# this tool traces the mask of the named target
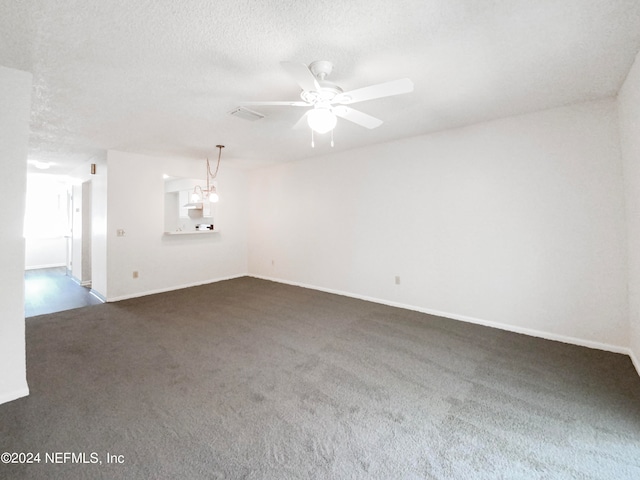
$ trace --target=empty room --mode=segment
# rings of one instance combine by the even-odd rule
[[[640,479],[640,1],[632,0],[507,1],[211,1],[0,0],[0,147],[2,206],[0,299],[0,479],[150,478],[237,479]]]

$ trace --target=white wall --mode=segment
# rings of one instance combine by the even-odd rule
[[[0,266],[0,305],[1,309],[0,318],[0,404],[29,394],[26,378],[24,315],[24,261],[25,250],[23,234],[23,227],[25,208],[26,176],[26,163],[29,129],[29,121],[31,98],[31,74],[0,66],[0,163],[2,167],[0,178],[0,190],[5,200],[0,204]]]
[[[621,145],[623,160],[625,184],[626,210],[626,216],[628,237],[629,279],[628,291],[629,295],[630,343],[632,354],[636,367],[640,373],[640,52],[618,96],[619,117]]]
[[[92,215],[91,211],[92,203],[91,193],[92,189],[92,181],[87,181],[82,184],[82,253],[81,285],[90,285],[92,272],[91,265],[92,226],[91,223]]]
[[[27,238],[25,241],[25,269],[36,269],[52,267],[65,266],[67,262],[67,238],[63,237],[57,237],[53,238]]]
[[[75,281],[84,286],[88,286],[92,285],[92,243],[93,239],[92,218],[92,207],[94,202],[91,196],[93,180],[85,177],[82,180],[78,179],[76,183],[72,186],[72,263],[71,274]],[[83,170],[90,172],[90,163],[83,166]]]
[[[72,187],[72,241],[71,276],[80,284],[82,280],[82,237],[83,233],[82,222],[82,203],[82,183],[75,183]]]
[[[39,174],[27,174],[27,194],[25,224],[25,269],[33,269],[67,265],[67,240],[65,236],[69,234],[67,195],[67,180],[65,176],[37,173]]]
[[[70,176],[73,183],[73,238],[72,261],[72,274],[78,282],[83,282],[83,271],[87,272],[82,263],[83,235],[88,234],[83,229],[82,214],[87,205],[83,204],[82,183],[91,182],[90,208],[91,212],[91,264],[90,279],[85,278],[84,281],[91,280],[91,290],[104,299],[107,295],[107,202],[107,156],[106,152],[91,159],[73,171]],[[91,175],[91,164],[96,164],[96,173]]]
[[[246,173],[225,165],[223,156],[218,177],[218,191],[221,197],[217,207],[219,217],[213,221],[220,233],[200,235],[164,236],[164,174],[188,178],[205,178],[205,159],[158,158],[109,150],[107,161],[109,172],[107,221],[108,275],[107,300],[113,300],[184,287],[247,274],[247,196]],[[125,236],[117,237],[117,229],[125,230]],[[139,278],[133,278],[133,271],[139,271]]]
[[[249,263],[250,274],[369,298],[551,338],[564,339],[591,346],[623,351],[628,345],[626,281],[626,252],[623,187],[615,102],[611,99],[536,113],[252,171],[250,175],[251,209]],[[395,275],[401,276],[401,285],[394,285]]]

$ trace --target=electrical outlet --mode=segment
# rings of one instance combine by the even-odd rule
[[[135,279],[139,278],[139,272],[137,271],[133,271],[133,278]]]
[[[125,236],[125,232],[124,229],[118,229],[117,232],[117,236],[120,237]]]
[[[400,285],[401,281],[400,276],[395,276],[395,283],[396,285]]]

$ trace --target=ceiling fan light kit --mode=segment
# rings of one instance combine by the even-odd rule
[[[326,133],[334,129],[337,123],[337,118],[330,108],[324,107],[316,107],[307,113],[307,121],[310,128],[317,133],[322,134]]]
[[[376,128],[382,124],[381,120],[346,105],[368,100],[412,92],[414,87],[410,79],[406,78],[369,86],[346,92],[342,88],[326,79],[333,69],[333,63],[324,60],[312,62],[309,66],[302,64],[290,62],[280,62],[282,66],[302,89],[300,95],[301,101],[286,101],[242,102],[246,105],[311,107],[304,115],[311,130],[312,136],[311,147],[316,146],[313,137],[314,132],[320,134],[331,132],[331,146],[333,146],[333,131],[337,123],[338,117],[369,129]]]

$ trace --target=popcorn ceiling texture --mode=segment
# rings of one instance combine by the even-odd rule
[[[100,0],[28,1],[0,0],[0,65],[34,73],[30,158],[63,162],[84,160],[101,149],[116,149],[156,155],[174,155],[197,158],[212,154],[217,143],[227,144],[227,159],[250,165],[298,159],[330,151],[323,137],[311,151],[307,131],[291,129],[305,109],[260,106],[265,119],[250,123],[226,114],[244,100],[297,100],[299,89],[278,64],[282,60],[306,63],[326,58],[336,65],[330,79],[347,90],[409,76],[417,86],[414,93],[357,104],[358,109],[385,120],[380,128],[370,131],[341,120],[335,132],[335,151],[617,94],[640,46],[640,3],[636,0],[600,0],[477,2],[470,0],[245,1],[231,0],[140,1]]]

